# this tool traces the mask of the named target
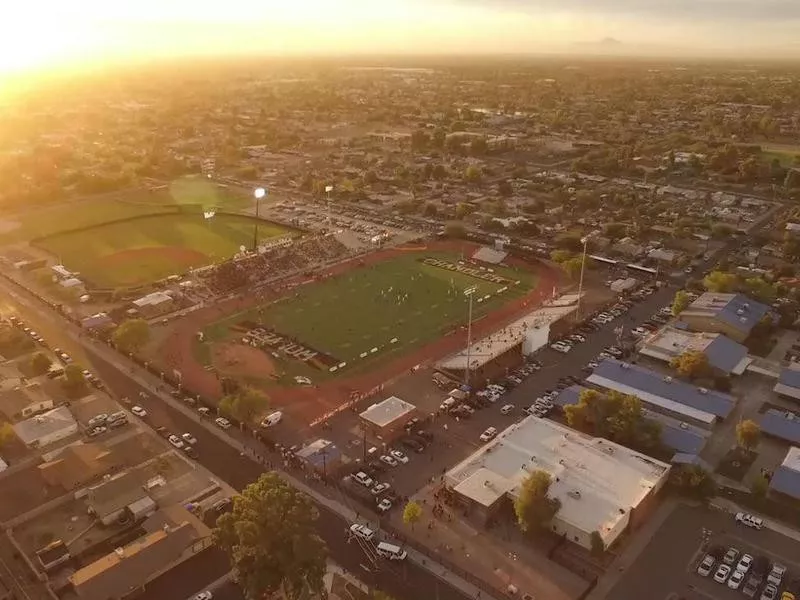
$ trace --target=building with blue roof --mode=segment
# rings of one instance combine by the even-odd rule
[[[800,448],[791,447],[780,467],[774,473],[770,482],[770,489],[795,499],[800,500]]]
[[[640,366],[606,358],[585,381],[596,386],[636,396],[642,401],[644,407],[690,423],[708,427],[729,415],[736,404],[736,399],[731,395],[700,387]]]
[[[664,327],[643,339],[639,348],[640,354],[659,360],[668,362],[688,351],[700,351],[707,357],[710,366],[720,374],[729,375],[741,375],[752,361],[746,347],[720,333],[694,332],[674,327]]]
[[[762,432],[771,436],[800,445],[800,418],[792,412],[770,409],[760,417],[759,424]]]
[[[778,383],[773,388],[775,392],[783,396],[798,400],[800,400],[800,368],[784,368],[779,375]]]
[[[680,320],[688,325],[691,330],[723,334],[737,342],[744,342],[758,323],[771,312],[769,306],[753,300],[743,294],[721,293],[708,292],[703,294],[690,304],[680,315]]]
[[[704,448],[710,432],[659,413],[643,409],[643,414],[647,419],[658,422],[661,428],[661,442],[665,447],[680,453],[699,454]],[[589,388],[578,385],[574,385],[560,391],[558,395],[553,400],[553,404],[562,408],[578,403],[581,392]]]

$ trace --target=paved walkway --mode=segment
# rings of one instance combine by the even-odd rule
[[[604,600],[623,575],[626,569],[632,565],[644,550],[657,531],[670,515],[679,503],[675,498],[668,498],[663,503],[645,524],[631,535],[630,539],[626,542],[623,550],[609,566],[605,574],[599,580],[593,591],[587,596],[586,600]]]

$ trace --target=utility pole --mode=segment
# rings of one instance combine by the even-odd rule
[[[254,190],[254,195],[256,202],[255,222],[254,227],[253,252],[257,252],[258,246],[258,223],[260,216],[260,201],[267,195],[267,191],[264,187],[259,187]]]
[[[582,291],[584,276],[586,258],[588,241],[589,241],[589,235],[582,237],[583,246],[581,266],[579,281],[578,295],[576,315],[577,322],[581,322],[581,311]]]
[[[465,379],[465,385],[469,387],[471,365],[470,364],[471,355],[472,321],[473,299],[474,294],[477,292],[477,286],[470,286],[464,290],[464,294],[468,299],[468,318],[467,337],[466,356]]]

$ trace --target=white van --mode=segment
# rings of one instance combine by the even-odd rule
[[[377,554],[390,560],[404,560],[407,556],[407,552],[398,546],[384,542],[378,544],[376,550]]]

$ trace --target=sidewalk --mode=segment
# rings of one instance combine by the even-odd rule
[[[183,413],[222,441],[230,445],[246,456],[263,464],[267,459],[265,450],[258,441],[239,433],[224,432],[206,419],[201,419],[199,415],[186,405],[159,391],[158,387],[163,386],[163,382],[147,373],[142,373],[138,367],[133,367],[123,358],[100,342],[77,337],[71,330],[70,335],[80,344],[99,354],[142,387],[149,390],[151,394],[169,405],[174,409]],[[468,597],[475,598],[479,597],[488,600],[497,600],[477,587],[446,568],[436,561],[412,548],[407,546],[408,558],[432,574],[456,588]],[[354,510],[335,500],[326,496],[290,474],[281,472],[285,479],[295,487],[310,496],[319,504],[338,514],[351,522],[365,522],[373,530],[380,531],[379,522],[367,521]]]
[[[634,532],[630,539],[625,544],[623,551],[609,566],[605,574],[599,580],[597,585],[587,597],[586,600],[604,600],[622,577],[627,568],[632,565],[650,541],[656,532],[666,520],[677,506],[678,500],[668,497],[644,526]]]

